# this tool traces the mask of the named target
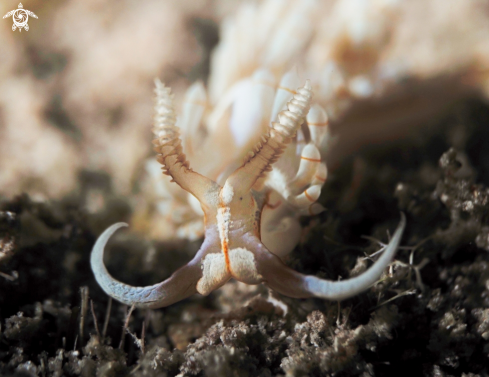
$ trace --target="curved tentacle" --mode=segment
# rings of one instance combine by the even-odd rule
[[[196,285],[202,274],[201,270],[198,264],[191,262],[178,270],[163,282],[154,285],[143,287],[135,287],[121,282],[112,277],[105,267],[103,260],[104,248],[111,236],[120,228],[128,225],[122,222],[114,224],[105,230],[97,240],[92,250],[91,257],[91,264],[92,270],[98,283],[107,294],[117,300],[127,305],[134,305],[138,307],[151,308],[157,308],[167,306],[186,298],[197,292]]]
[[[155,137],[153,141],[154,149],[158,153],[157,161],[163,165],[165,174],[169,175],[178,185],[193,195],[205,206],[209,201],[209,193],[213,192],[217,193],[220,187],[216,182],[200,174],[193,171],[190,167],[182,148],[179,128],[175,126],[176,122],[176,117],[173,105],[173,96],[168,88],[156,78],[155,83],[156,101],[153,133]]]
[[[277,161],[282,154],[286,146],[291,140],[302,123],[309,110],[312,94],[311,83],[307,79],[305,85],[297,90],[297,92],[287,104],[288,110],[281,111],[278,115],[278,122],[272,122],[271,128],[268,134],[262,137],[262,140],[255,146],[255,150],[246,158],[242,166],[229,176],[226,183],[232,187],[235,193],[247,193],[259,179],[272,169],[272,164]]]
[[[359,276],[349,279],[341,281],[331,281],[318,278],[314,276],[301,274],[289,268],[277,257],[269,252],[263,247],[263,250],[258,250],[256,255],[258,270],[263,277],[266,284],[272,289],[287,296],[297,298],[317,297],[330,300],[335,300],[340,301],[351,297],[367,289],[378,280],[383,271],[388,265],[394,256],[396,252],[404,230],[406,222],[404,214],[401,214],[401,221],[386,249],[381,256],[369,269]]]

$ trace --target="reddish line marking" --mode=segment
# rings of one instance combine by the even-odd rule
[[[225,258],[226,270],[231,273],[231,269],[229,255],[229,247],[225,237],[227,233],[226,231],[224,221],[221,225],[222,234],[221,243],[221,250],[223,253]],[[220,206],[220,208],[225,208],[225,206]]]
[[[229,248],[228,243],[226,240],[226,236],[228,236],[228,230],[230,229],[226,229],[224,215],[226,214],[226,207],[223,203],[221,196],[222,190],[219,194],[219,208],[222,212],[222,217],[221,219],[222,223],[220,224],[221,230],[220,234],[219,234],[221,238],[221,251],[223,252],[225,259],[226,269],[230,274],[231,272],[231,268],[229,256]],[[228,208],[227,208],[228,211],[230,209]]]
[[[226,266],[226,270],[231,273],[230,258],[229,260],[228,246],[227,242],[224,240],[222,240],[222,242],[221,247],[224,254]]]
[[[298,93],[296,91],[285,87],[279,86],[278,89],[281,89],[286,91],[295,95],[296,94]]]
[[[317,123],[307,122],[308,125],[312,126],[323,127],[328,126],[329,122],[325,122]]]
[[[270,190],[266,195],[264,206],[265,207],[272,209],[272,210],[277,208],[282,203],[281,200],[278,200],[276,204],[273,205],[269,203],[271,192]],[[254,203],[254,198],[253,201]]]
[[[326,179],[321,177],[317,175],[315,175],[315,178],[320,181],[323,182],[327,181],[326,180]]]
[[[309,158],[302,156],[301,155],[301,159],[302,159],[313,162],[321,162],[321,159],[317,159]]]
[[[304,193],[307,199],[312,202],[316,202],[315,201],[307,192],[307,190],[305,190]]]

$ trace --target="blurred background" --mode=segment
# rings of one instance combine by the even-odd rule
[[[142,3],[134,1],[31,1],[22,5],[37,15],[39,19],[29,18],[30,31],[12,32],[12,17],[2,20],[0,29],[0,194],[8,197],[25,191],[39,199],[60,197],[74,190],[81,171],[104,171],[110,174],[116,191],[127,195],[131,190],[136,170],[150,151],[151,125],[153,102],[153,79],[158,76],[179,93],[193,81],[207,76],[208,51],[217,41],[217,21],[238,5],[234,2],[220,1],[149,1]],[[18,6],[17,2],[9,1],[0,4],[2,15]]]
[[[60,1],[34,0],[22,4],[39,18],[29,17],[30,31],[12,31],[12,17],[2,19],[0,27],[0,196],[8,199],[25,191],[35,200],[58,198],[80,190],[85,180],[106,178],[117,195],[128,196],[139,190],[138,183],[144,173],[144,160],[151,156],[151,131],[153,100],[153,78],[158,77],[174,90],[178,109],[186,89],[197,80],[202,80],[209,91],[208,107],[212,108],[237,81],[251,75],[257,68],[267,68],[277,79],[295,65],[301,78],[311,78],[316,92],[315,100],[327,110],[332,133],[338,137],[336,144],[322,151],[331,170],[342,159],[364,146],[401,138],[433,123],[444,110],[460,99],[470,97],[487,98],[489,57],[489,6],[487,1],[431,0],[427,1],[373,0],[305,1],[297,2],[284,0],[250,1],[209,0],[205,1]],[[18,7],[17,1],[1,1],[0,8],[2,15]]]

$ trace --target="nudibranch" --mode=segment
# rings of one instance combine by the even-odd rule
[[[91,256],[91,266],[98,283],[108,295],[125,304],[148,308],[157,308],[170,305],[196,293],[206,295],[223,285],[232,278],[247,284],[265,284],[273,290],[290,297],[299,298],[317,297],[330,300],[343,300],[366,290],[376,281],[395,255],[405,226],[405,218],[401,214],[401,221],[380,258],[366,271],[357,277],[340,281],[331,281],[299,273],[286,266],[280,258],[265,247],[261,240],[260,225],[263,210],[268,200],[267,192],[264,188],[264,179],[272,168],[305,120],[310,108],[312,93],[310,82],[306,81],[304,86],[296,90],[286,109],[278,113],[277,122],[272,122],[268,131],[245,159],[241,166],[229,175],[222,186],[213,180],[192,170],[183,151],[170,89],[157,80],[156,85],[157,101],[153,142],[158,162],[162,164],[164,173],[170,176],[172,180],[198,200],[204,213],[205,237],[201,247],[193,259],[163,282],[151,286],[136,287],[125,284],[113,278],[107,270],[103,262],[104,248],[110,238],[118,229],[128,225],[124,223],[116,223],[103,232],[94,245]],[[299,167],[298,177],[302,192],[293,196],[297,202],[314,202],[309,198],[320,190],[320,185],[315,185],[313,177],[318,169],[316,165],[306,164]]]

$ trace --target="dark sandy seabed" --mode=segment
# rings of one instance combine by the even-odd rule
[[[114,301],[105,325],[109,299],[96,284],[89,266],[90,251],[98,233],[107,225],[130,219],[130,208],[124,198],[113,196],[109,177],[98,173],[86,172],[80,174],[79,192],[58,202],[36,203],[25,195],[0,202],[0,376],[173,376],[178,374],[196,376],[393,376],[402,374],[416,376],[488,376],[489,345],[489,107],[475,100],[468,100],[455,105],[438,119],[436,126],[421,131],[414,137],[386,145],[368,146],[336,168],[326,184],[320,201],[328,210],[318,216],[304,220],[304,238],[286,262],[301,272],[334,279],[346,278],[362,271],[371,263],[362,257],[379,249],[378,243],[361,237],[366,234],[385,242],[398,223],[400,210],[406,214],[407,226],[396,261],[381,282],[367,292],[339,304],[318,299],[296,300],[273,295],[264,287],[248,287],[231,283],[207,297],[195,296],[167,308],[149,311],[135,309],[130,319],[124,345],[120,345],[127,308]],[[112,241],[107,261],[109,268],[117,278],[135,285],[151,284],[162,280],[191,258],[200,244],[191,242],[152,243],[126,230]],[[105,210],[92,216],[82,209],[92,191],[104,192]],[[98,326],[97,332],[91,308],[91,299]]]

